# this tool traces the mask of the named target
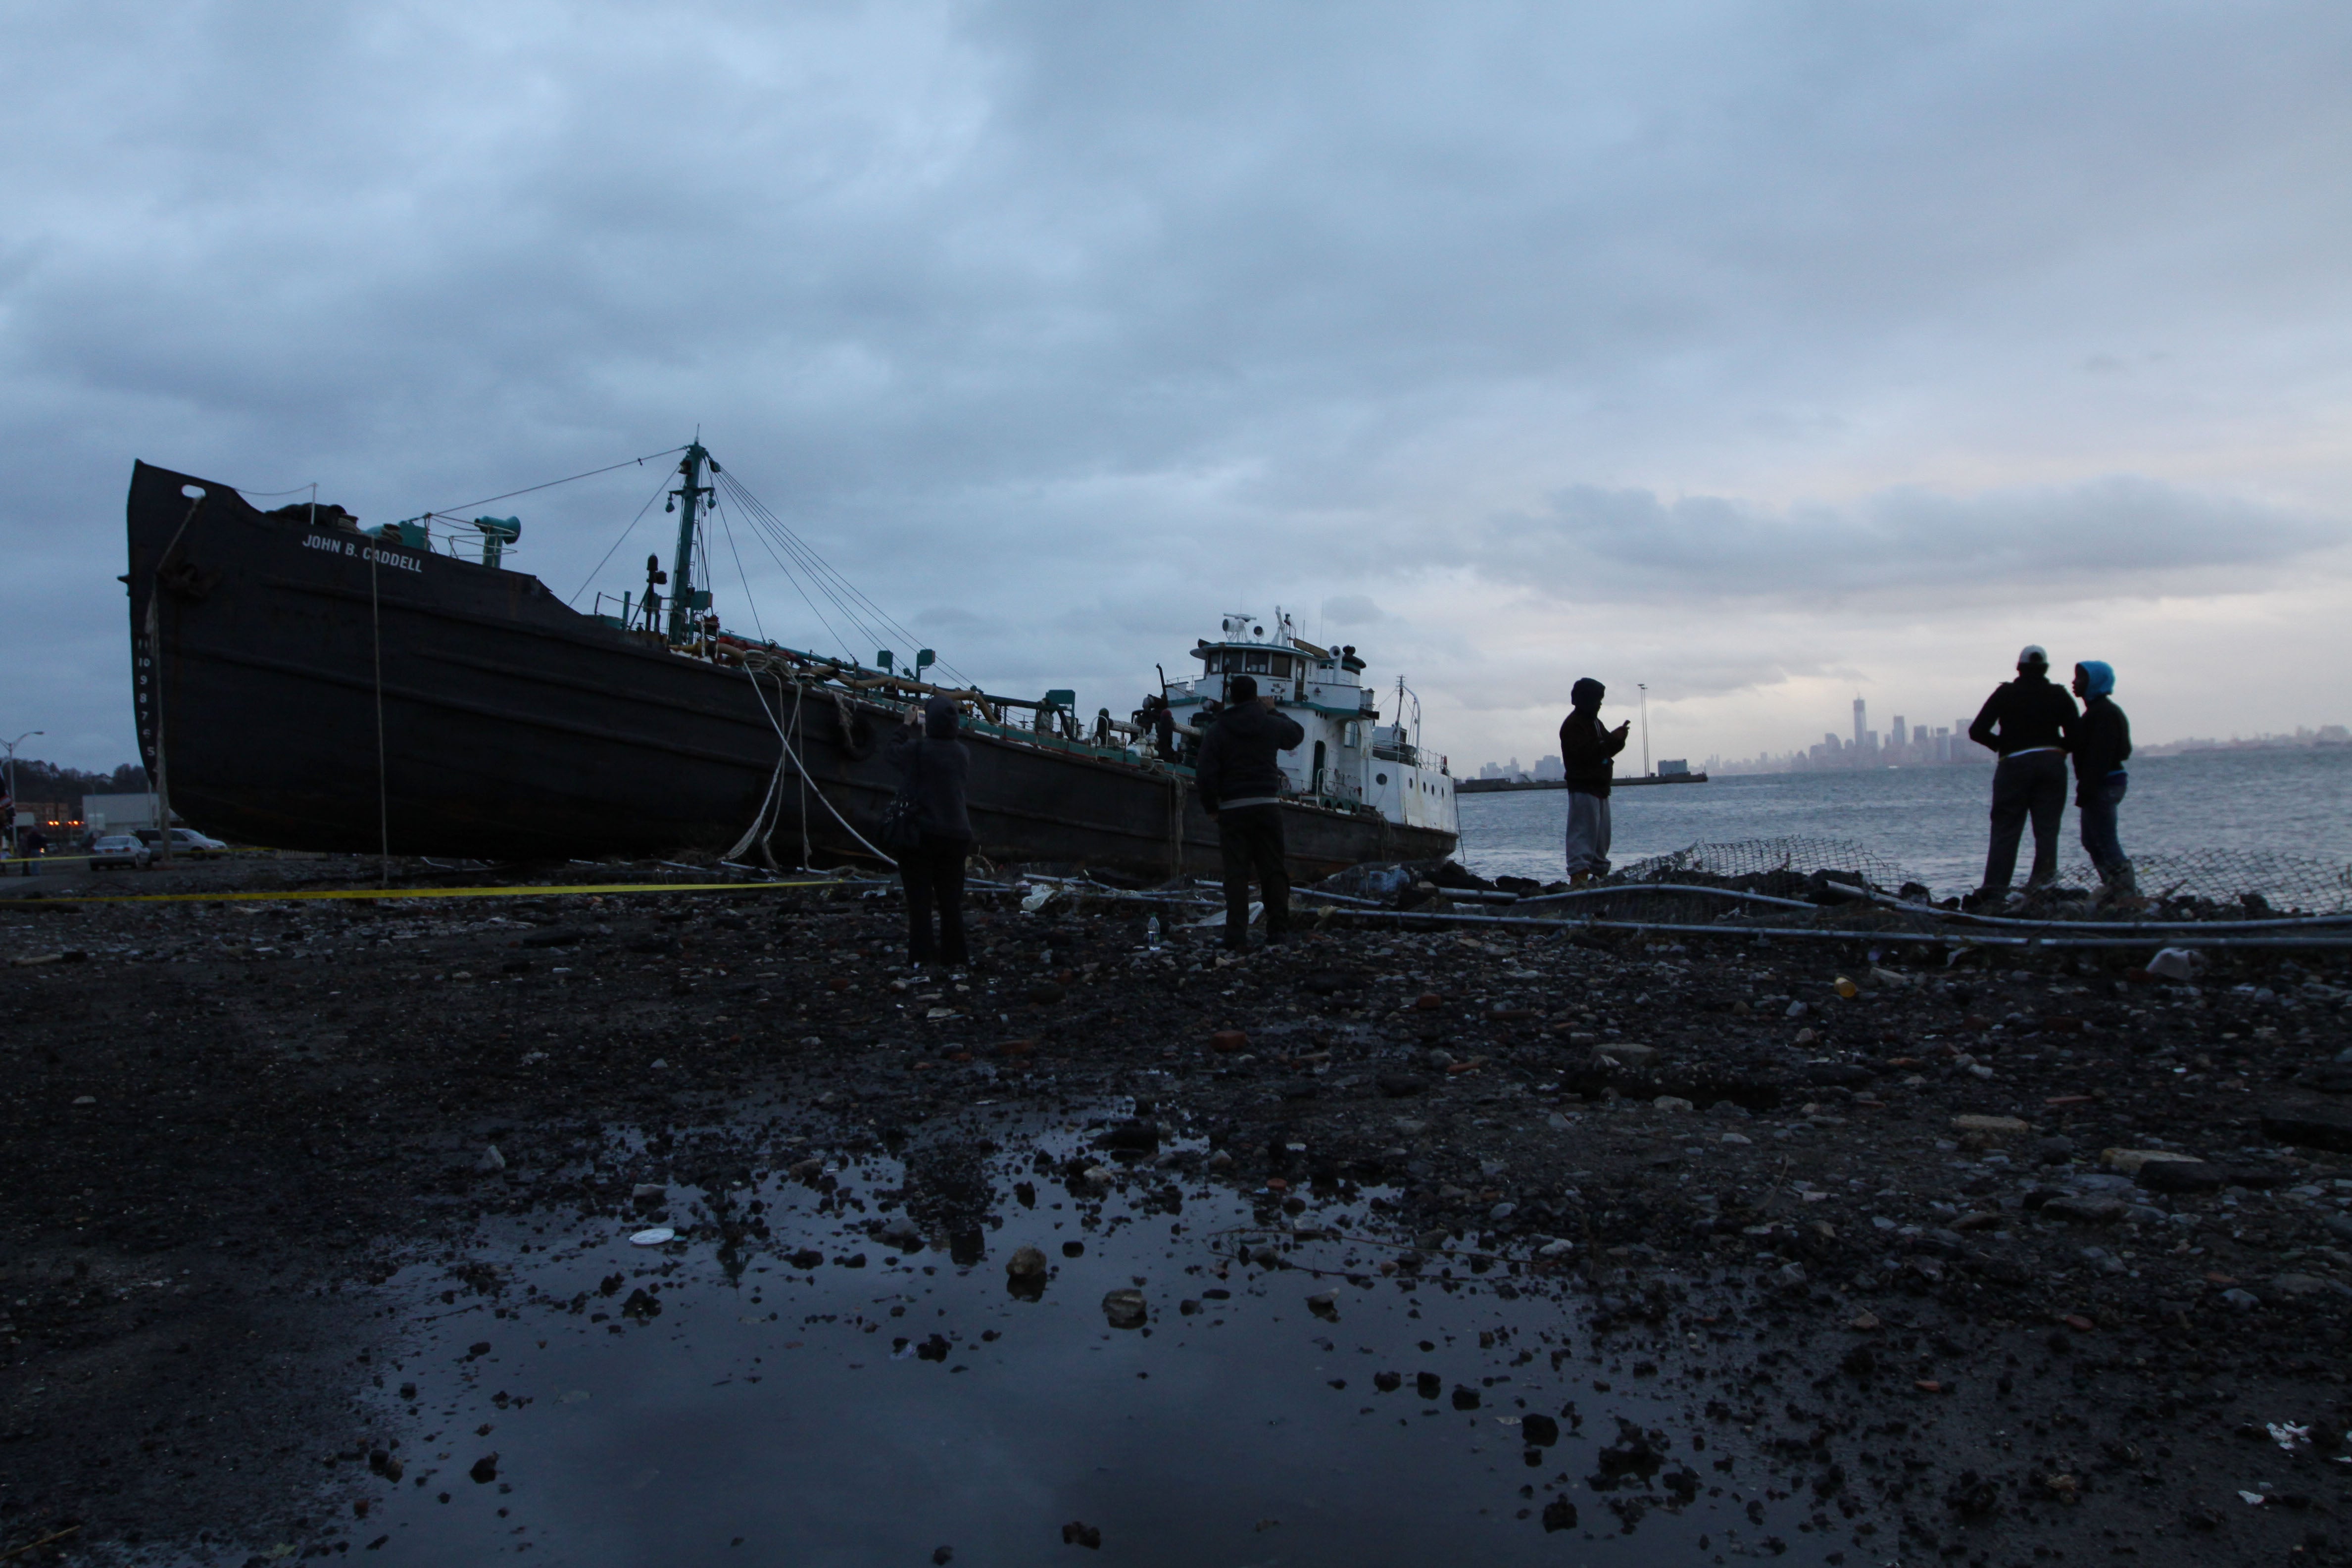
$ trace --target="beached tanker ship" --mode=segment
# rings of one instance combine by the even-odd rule
[[[1149,879],[1217,868],[1217,836],[1192,788],[1188,734],[1235,673],[1252,673],[1308,734],[1284,761],[1292,792],[1283,801],[1293,875],[1316,879],[1358,862],[1442,857],[1456,843],[1454,780],[1400,713],[1384,724],[1353,648],[1324,648],[1239,615],[1192,650],[1201,671],[1160,688],[1175,724],[1164,752],[1154,715],[1083,721],[1068,690],[1022,700],[935,681],[929,656],[856,661],[728,634],[692,580],[702,520],[720,471],[698,443],[683,450],[670,502],[681,513],[676,560],[666,576],[649,561],[646,595],[608,614],[578,612],[505,560],[520,530],[515,519],[428,516],[368,531],[334,505],[257,510],[228,485],[137,463],[127,505],[136,721],[144,764],[176,812],[215,832],[284,847],[499,859],[647,855],[694,847],[772,864],[876,862],[878,820],[898,783],[883,746],[911,700],[945,691],[970,713],[971,812],[981,854],[996,862],[1063,861]]]

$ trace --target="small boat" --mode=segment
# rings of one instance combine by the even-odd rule
[[[1234,673],[1253,673],[1309,734],[1283,762],[1292,787],[1282,802],[1293,876],[1310,880],[1365,861],[1438,858],[1455,845],[1454,780],[1401,715],[1383,725],[1353,647],[1327,649],[1237,614],[1192,650],[1200,673],[1160,689],[1181,743],[1160,755],[1154,707],[1082,721],[1070,689],[1022,699],[939,681],[929,649],[904,662],[886,649],[868,661],[745,637],[724,629],[692,575],[714,488],[757,505],[698,442],[682,450],[670,504],[682,515],[670,572],[649,561],[645,597],[582,613],[509,563],[520,520],[432,515],[367,530],[340,507],[304,502],[263,511],[220,482],[138,462],[127,501],[135,710],[142,760],[171,810],[245,842],[302,849],[514,859],[641,856],[692,848],[769,865],[882,862],[877,823],[898,782],[882,744],[915,702],[942,692],[964,707],[977,852],[995,862],[1065,862],[1149,879],[1218,868],[1217,834],[1194,795],[1185,747]]]

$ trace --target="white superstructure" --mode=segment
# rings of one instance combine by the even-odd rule
[[[1299,746],[1279,756],[1289,793],[1347,805],[1368,805],[1393,822],[1454,834],[1459,831],[1454,783],[1445,757],[1430,755],[1420,745],[1418,701],[1399,679],[1399,711],[1384,725],[1372,691],[1360,679],[1366,667],[1352,646],[1326,649],[1297,637],[1288,616],[1276,612],[1272,630],[1247,613],[1225,616],[1218,640],[1201,639],[1191,652],[1202,667],[1197,678],[1170,683],[1167,698],[1179,725],[1198,726],[1211,707],[1225,703],[1231,676],[1247,673],[1306,733]],[[1409,703],[1414,711],[1410,724],[1401,710]]]

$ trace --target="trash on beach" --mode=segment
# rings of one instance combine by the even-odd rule
[[[2205,1163],[2198,1156],[2179,1152],[2111,1147],[2102,1151],[2101,1163],[2117,1173],[2127,1175],[2137,1175],[2144,1166],[2152,1163],[2179,1163],[2200,1164]]]
[[[642,1247],[657,1247],[672,1241],[676,1236],[675,1230],[668,1226],[656,1226],[633,1233],[628,1239],[632,1245]]]
[[[1036,885],[1022,899],[1020,906],[1022,912],[1034,915],[1043,910],[1055,896],[1057,890],[1053,885]]]
[[[2181,948],[2167,948],[2158,952],[2146,965],[2147,972],[2151,977],[2185,983],[2193,981],[2208,963],[2202,952]]]
[[[1205,918],[1191,923],[1186,930],[1223,929],[1227,921],[1227,912],[1222,910]],[[1265,906],[1262,902],[1253,901],[1249,906],[1247,924],[1257,924]]]
[[[2300,1446],[2307,1446],[2310,1439],[2310,1427],[2308,1424],[2297,1425],[2286,1423],[2265,1423],[2266,1429],[2271,1438],[2282,1450],[2292,1453]]]

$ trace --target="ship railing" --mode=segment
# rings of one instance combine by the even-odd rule
[[[824,686],[902,710],[928,695],[941,695],[971,706],[978,713],[965,722],[971,731],[1066,752],[1181,772],[1179,763],[1145,754],[1143,747],[1110,742],[1109,735],[1141,735],[1136,725],[1099,716],[1092,738],[1082,732],[1066,692],[1034,700],[988,693],[977,688],[950,687],[828,656],[722,632],[689,643],[669,645],[674,652],[745,668],[787,680]],[[1010,721],[1024,710],[1032,721],[1025,727]],[[1179,724],[1178,731],[1197,736],[1193,728]],[[615,617],[599,616],[608,625],[616,625]]]

